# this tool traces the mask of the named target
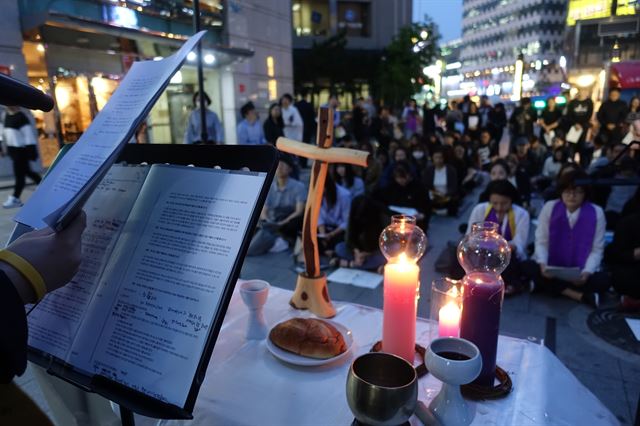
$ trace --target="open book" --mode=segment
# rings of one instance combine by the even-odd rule
[[[190,390],[226,286],[252,217],[259,214],[258,199],[265,183],[266,173],[236,171],[157,164],[151,166],[137,165],[114,165],[86,203],[87,227],[83,235],[83,261],[79,272],[69,284],[47,295],[29,315],[29,346],[56,358],[71,368],[87,376],[100,375],[158,400],[183,408]]]

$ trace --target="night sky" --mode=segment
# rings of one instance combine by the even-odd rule
[[[413,0],[413,21],[418,22],[423,21],[425,14],[429,15],[438,25],[442,37],[440,42],[443,43],[461,37],[462,5],[462,0]]]

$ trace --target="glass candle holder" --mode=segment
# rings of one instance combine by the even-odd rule
[[[434,322],[431,336],[432,340],[439,337],[459,337],[460,329],[460,322],[462,311],[462,282],[445,277],[433,280],[431,288],[430,311],[430,317]]]

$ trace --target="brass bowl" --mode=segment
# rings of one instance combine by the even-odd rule
[[[373,426],[394,426],[405,423],[414,412],[417,404],[418,389],[417,384],[417,375],[413,366],[403,359],[392,354],[381,352],[370,352],[362,355],[355,359],[351,365],[348,375],[346,386],[347,399],[350,408],[356,419],[361,423]]]

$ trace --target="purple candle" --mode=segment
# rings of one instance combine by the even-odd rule
[[[504,284],[499,275],[483,272],[473,272],[466,275],[463,280],[463,306],[460,327],[460,337],[471,341],[479,348],[482,358],[482,371],[474,383],[483,386],[493,386],[495,375],[497,346],[501,309],[504,291]]]

